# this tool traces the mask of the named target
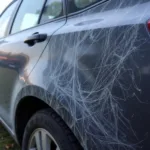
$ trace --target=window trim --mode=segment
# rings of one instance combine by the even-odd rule
[[[11,21],[9,29],[7,36],[9,36],[21,33],[22,32],[35,28],[43,25],[46,24],[53,22],[58,21],[65,18],[66,19],[67,18],[66,13],[67,15],[66,4],[66,0],[62,0],[63,8],[63,16],[61,16],[57,18],[55,18],[43,23],[40,23],[42,15],[43,14],[44,8],[48,0],[43,0],[45,1],[42,7],[41,13],[40,13],[37,25],[34,26],[23,30],[19,31],[15,33],[11,33],[13,25],[19,10],[23,1],[24,0],[20,0],[20,2],[18,6],[12,19],[12,23]]]
[[[75,12],[69,13],[69,5],[68,0],[67,1],[67,17],[71,17],[82,13],[88,10],[90,10],[90,9],[102,4],[107,2],[111,0],[102,0],[93,4],[90,5],[84,8],[81,8],[81,10]]]

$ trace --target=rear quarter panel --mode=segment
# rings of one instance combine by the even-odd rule
[[[149,149],[150,133],[150,40],[149,33],[146,27],[146,23],[150,16],[150,4],[149,0],[125,0],[127,1],[117,0],[113,1],[107,1],[84,11],[76,15],[68,16],[67,24],[55,33],[52,37],[49,44],[28,79],[28,83],[41,88],[46,92],[41,92],[43,99],[62,117],[78,138],[85,149],[105,149],[114,150],[118,149],[125,150]],[[36,88],[31,88],[32,92],[36,94]],[[47,97],[48,92],[52,97]]]

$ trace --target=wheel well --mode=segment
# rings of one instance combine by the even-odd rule
[[[18,141],[21,146],[22,144],[23,136],[25,128],[27,124],[27,123],[32,116],[34,114],[38,111],[44,109],[51,107],[50,106],[46,104],[46,103],[39,99],[31,96],[32,97],[26,97],[21,100],[18,105],[17,108],[15,116],[15,128]]]

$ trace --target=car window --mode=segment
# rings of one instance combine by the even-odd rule
[[[102,1],[100,0],[68,0],[69,6],[69,13],[71,13],[76,12],[87,7],[96,3],[97,2]]]
[[[39,23],[38,22],[39,18],[44,4],[45,0],[38,0],[38,2],[37,2],[34,0],[23,0],[23,1],[18,11],[12,27],[11,33],[15,33],[35,26]]]
[[[4,37],[9,23],[11,17],[16,7],[17,3],[17,1],[13,3],[4,11],[4,12],[0,18],[0,38]]]
[[[43,14],[42,15],[40,23],[41,22],[42,23],[47,22],[58,17],[62,16],[63,14],[63,4],[62,0],[48,0],[44,8]]]
[[[87,7],[87,6],[91,5],[96,2],[100,0],[74,0],[75,6],[80,9],[83,8]]]

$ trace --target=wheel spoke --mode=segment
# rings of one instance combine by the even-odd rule
[[[42,150],[41,141],[41,132],[37,132],[35,135],[35,139],[36,145],[37,150]]]
[[[58,145],[54,139],[48,131],[44,129],[40,128],[37,129],[33,132],[31,137],[30,138],[29,144],[28,146],[28,150],[54,150],[52,149],[56,150],[60,150],[59,146]]]
[[[51,150],[51,139],[47,137],[49,136],[45,133],[47,132],[42,131],[44,132],[41,132],[42,136],[41,135],[42,139],[42,150]]]

